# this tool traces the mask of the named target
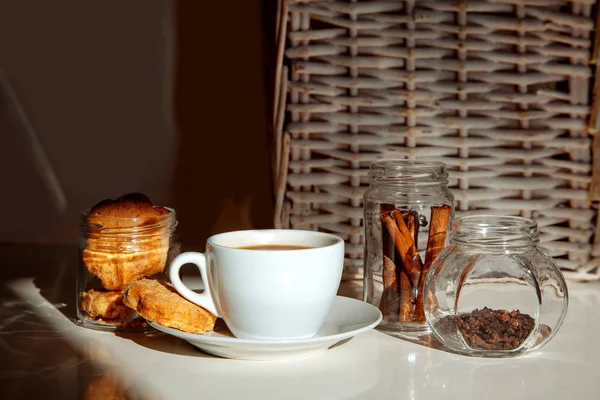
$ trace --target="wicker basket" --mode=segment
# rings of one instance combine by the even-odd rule
[[[592,138],[598,127],[597,104],[590,105],[590,94],[593,81],[591,64],[596,60],[592,37],[596,22],[592,12],[594,0],[355,1],[281,0],[276,27],[278,52],[274,100],[276,227],[329,231],[344,237],[347,242],[345,278],[360,278],[363,258],[362,198],[369,164],[379,158],[436,158],[449,166],[457,214],[482,212],[535,217],[541,229],[543,246],[558,262],[568,279],[600,280],[600,248],[594,201],[600,200],[600,188],[593,173]]]

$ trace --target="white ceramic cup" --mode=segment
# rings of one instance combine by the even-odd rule
[[[344,241],[338,236],[312,231],[290,230],[249,230],[224,233],[212,236],[208,239],[205,253],[185,252],[176,257],[171,264],[169,273],[172,284],[183,297],[223,319],[232,333],[238,338],[266,340],[283,339],[301,339],[313,337],[321,326],[331,307],[341,280],[344,257]],[[179,276],[180,267],[187,263],[195,264],[199,269],[205,288],[203,293],[196,293],[184,285]],[[267,244],[302,246],[310,247],[305,249],[279,250],[260,250],[239,248]]]

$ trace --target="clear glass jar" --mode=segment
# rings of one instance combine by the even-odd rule
[[[78,322],[86,327],[102,330],[143,330],[148,327],[147,323],[133,310],[124,305],[122,298],[123,291],[129,283],[149,276],[165,280],[165,268],[175,256],[180,253],[180,246],[175,237],[177,222],[175,212],[172,208],[163,207],[169,212],[162,215],[138,218],[128,218],[89,216],[89,210],[82,215],[81,232],[78,245],[79,249],[79,264],[77,278],[77,308]]]
[[[433,261],[445,246],[448,227],[453,214],[453,197],[447,187],[448,175],[444,164],[440,162],[409,160],[384,160],[372,163],[369,172],[370,186],[364,195],[365,229],[364,300],[378,307],[382,311],[383,319],[378,329],[388,334],[413,340],[418,340],[429,332],[424,313],[423,290],[424,279]]]
[[[450,236],[451,245],[443,251],[432,267],[425,281],[425,310],[433,335],[450,351],[473,356],[496,357],[510,357],[541,347],[556,334],[566,314],[568,303],[567,287],[562,274],[552,258],[538,248],[539,234],[536,221],[521,217],[482,215],[472,215],[458,218],[453,222]]]

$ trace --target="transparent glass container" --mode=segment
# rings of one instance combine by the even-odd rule
[[[472,215],[458,218],[452,222],[451,245],[443,251],[430,270],[425,283],[425,312],[433,334],[447,350],[471,356],[494,357],[512,357],[543,346],[554,336],[560,327],[567,312],[568,300],[567,287],[562,274],[552,258],[538,248],[539,234],[536,221],[520,217],[484,215]]]
[[[123,291],[129,283],[148,277],[165,280],[165,269],[176,255],[180,253],[180,245],[175,236],[177,222],[175,212],[172,208],[164,207],[169,213],[150,217],[128,218],[89,216],[89,210],[83,214],[80,226],[79,251],[79,263],[77,277],[77,314],[79,323],[90,328],[109,331],[120,330],[132,331],[149,329],[147,323],[133,310],[124,305],[122,298]]]
[[[364,195],[365,229],[365,254],[363,295],[365,301],[378,307],[382,311],[383,319],[378,329],[391,335],[417,341],[429,332],[424,313],[423,290],[424,279],[433,261],[446,245],[446,235],[453,212],[453,197],[447,187],[448,174],[442,162],[407,160],[384,160],[372,163],[369,172],[370,186]]]

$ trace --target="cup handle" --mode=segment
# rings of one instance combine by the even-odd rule
[[[186,252],[177,256],[172,262],[170,266],[169,277],[171,282],[177,291],[185,298],[191,302],[201,306],[215,316],[220,317],[212,297],[208,276],[207,265],[207,259],[205,254],[196,252]],[[180,269],[183,265],[190,263],[198,267],[204,286],[204,293],[197,293],[188,288],[181,280],[179,273]]]

